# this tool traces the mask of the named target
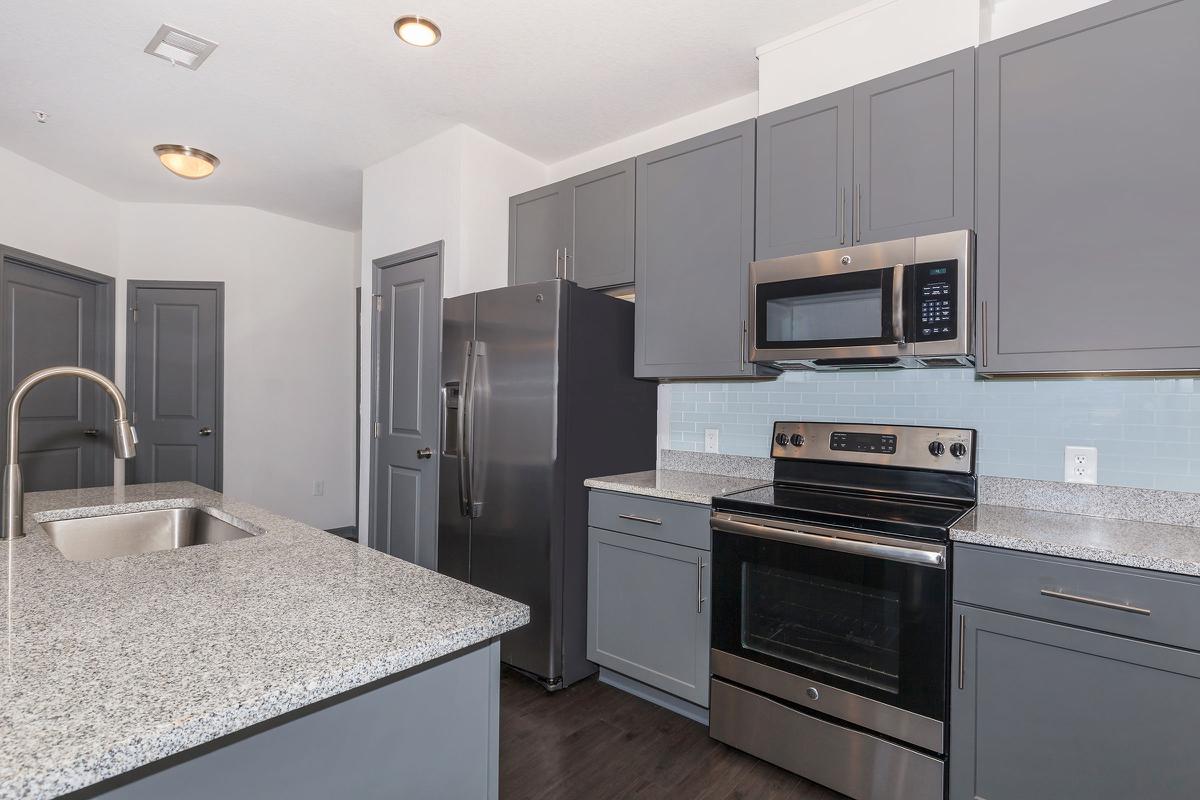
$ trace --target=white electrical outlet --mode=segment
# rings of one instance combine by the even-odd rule
[[[708,428],[704,430],[705,436],[705,452],[710,453],[715,453],[719,452],[719,429]]]
[[[322,480],[318,480],[313,482],[313,496],[324,496],[325,488],[325,482]]]
[[[1096,447],[1069,446],[1065,448],[1064,480],[1069,483],[1079,483],[1096,484],[1098,472],[1098,451]]]

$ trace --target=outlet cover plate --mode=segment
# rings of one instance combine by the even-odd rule
[[[1069,483],[1077,483],[1096,484],[1098,475],[1098,451],[1096,447],[1078,446],[1066,446],[1064,462],[1064,480]]]
[[[719,429],[708,428],[704,430],[705,436],[705,453],[715,453],[719,452]]]

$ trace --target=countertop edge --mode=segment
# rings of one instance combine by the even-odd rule
[[[695,494],[619,483],[597,478],[584,480],[584,486],[588,488],[619,493],[650,497],[702,506],[711,506],[713,495]]]

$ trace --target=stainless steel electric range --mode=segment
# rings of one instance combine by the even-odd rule
[[[804,422],[776,422],[772,444],[776,480],[770,485],[714,499],[712,519],[712,626],[710,730],[713,737],[860,800],[906,800],[944,797],[950,622],[950,529],[976,502],[975,431],[967,429]]]

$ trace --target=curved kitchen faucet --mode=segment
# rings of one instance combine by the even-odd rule
[[[23,537],[23,493],[22,478],[19,462],[19,429],[21,404],[31,389],[46,380],[58,376],[86,379],[98,385],[112,398],[116,411],[114,422],[114,447],[117,458],[126,459],[135,456],[136,436],[130,423],[126,400],[116,385],[108,378],[93,370],[74,366],[59,366],[41,370],[29,375],[14,388],[7,410],[7,457],[3,475],[3,521],[0,540],[9,540]]]

